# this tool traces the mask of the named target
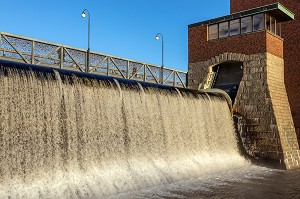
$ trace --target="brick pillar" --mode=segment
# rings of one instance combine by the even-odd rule
[[[277,57],[271,54],[267,54],[267,82],[274,112],[277,128],[279,135],[285,163],[288,169],[298,168],[300,163],[299,157],[300,157],[299,149],[296,132],[294,126],[293,120],[284,82],[284,60]]]
[[[284,83],[284,59],[269,53],[260,53],[248,55],[236,53],[227,53],[227,52],[202,62],[190,63],[189,68],[189,84],[190,88],[197,89],[200,82],[204,83],[208,77],[209,72],[213,66],[221,63],[234,61],[243,62],[243,77],[240,84],[233,109],[245,118],[246,122],[246,130],[242,136],[246,150],[250,155],[256,158],[261,158],[274,161],[284,164],[287,169],[299,168],[299,148],[296,133],[293,122]]]

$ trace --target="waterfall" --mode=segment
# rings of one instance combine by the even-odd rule
[[[197,178],[203,175],[241,167],[249,163],[239,154],[231,115],[226,100],[219,96],[180,91],[176,89],[162,89],[154,87],[143,87],[139,84],[127,84],[117,81],[104,80],[62,74],[54,69],[48,72],[9,67],[7,62],[0,64],[0,180],[0,198],[18,199],[23,198],[37,199],[68,198],[104,198],[109,195],[192,178]]]

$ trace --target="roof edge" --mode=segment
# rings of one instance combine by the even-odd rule
[[[295,14],[286,7],[280,3],[278,3],[278,6],[279,10],[280,10],[285,14],[291,18],[293,20],[295,20]]]
[[[278,11],[285,16],[284,20],[281,21],[295,20],[295,14],[280,3],[278,2],[276,3],[270,4],[263,6],[247,10],[220,17],[191,24],[188,25],[188,28],[199,27],[206,25],[209,25],[219,23],[225,21],[236,19],[252,15],[263,13],[274,11]]]

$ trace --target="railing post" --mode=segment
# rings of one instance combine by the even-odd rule
[[[173,74],[173,86],[177,85],[176,84],[176,79],[177,71],[174,71]]]
[[[60,68],[63,68],[64,52],[64,48],[62,45],[60,51],[60,57],[59,55],[60,61]]]
[[[164,68],[165,67],[161,66],[160,80],[160,83],[163,84],[164,84]]]
[[[34,64],[35,63],[34,59],[35,53],[34,52],[35,46],[35,42],[36,41],[32,40],[32,44],[31,53],[31,64]]]
[[[144,67],[144,76],[143,74],[144,78],[143,76],[143,81],[146,82],[146,71],[147,65],[145,63],[143,67]]]
[[[130,76],[129,73],[129,69],[130,65],[128,60],[127,62],[127,67],[126,74],[127,72],[126,76],[128,80]]]
[[[2,49],[2,34],[0,32],[0,49]],[[4,55],[4,49],[3,51],[3,57]],[[1,50],[0,52],[1,53]],[[1,55],[2,54],[0,54],[0,55]]]
[[[107,75],[108,77],[110,73],[109,69],[110,71],[109,62],[110,57],[108,55],[107,60]]]
[[[89,73],[90,57],[90,50],[88,47],[87,54],[87,59],[85,71],[87,73]]]

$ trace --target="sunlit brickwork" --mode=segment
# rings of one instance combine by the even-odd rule
[[[284,61],[285,67],[284,71],[286,88],[294,122],[297,132],[299,132],[300,126],[300,49],[300,38],[299,34],[300,30],[300,1],[298,0],[243,0],[231,0],[231,13],[234,13],[265,5],[278,2],[281,3],[290,10],[295,13],[295,20],[287,22],[282,24],[282,36],[284,39]],[[297,139],[300,140],[299,134]]]

